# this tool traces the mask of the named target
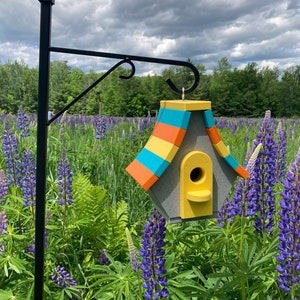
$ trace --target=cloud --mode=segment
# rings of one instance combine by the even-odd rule
[[[261,65],[277,65],[283,69],[287,66],[299,64],[300,43],[298,38],[300,33],[300,9],[298,1],[286,0],[200,0],[196,1],[192,0],[122,0],[56,0],[52,8],[52,45],[57,46],[145,56],[150,56],[184,60],[190,58],[196,64],[202,64],[208,69],[212,69],[220,58],[227,56],[234,67],[239,67],[253,61]],[[27,1],[15,0],[1,0],[0,5],[0,61],[20,59],[33,66],[39,64],[37,55],[39,32],[40,4],[38,0]],[[62,54],[53,54],[51,59],[60,59],[67,60],[72,66],[81,68],[87,71],[91,69],[101,71],[110,67],[114,62],[108,59],[88,58]],[[142,74],[160,72],[163,68],[158,65],[140,63],[137,72]]]

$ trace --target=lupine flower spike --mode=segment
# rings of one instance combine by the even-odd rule
[[[110,265],[110,261],[108,257],[107,258],[106,253],[108,253],[108,250],[106,249],[102,249],[100,253],[99,260],[100,265]]]
[[[7,233],[7,229],[8,221],[6,214],[6,212],[4,211],[0,211],[0,235],[8,234]]]
[[[8,193],[8,185],[5,174],[3,170],[0,170],[0,205],[5,203],[4,196],[6,196]]]
[[[255,209],[255,227],[258,233],[262,233],[265,231],[272,236],[274,223],[275,205],[275,196],[273,190],[276,179],[276,164],[275,164],[277,149],[277,145],[274,140],[272,119],[271,121],[271,112],[267,111],[260,127],[260,129],[256,136],[256,140],[254,142],[254,148],[260,143],[262,143],[262,148],[256,160],[253,172],[253,175],[255,179],[255,183],[256,191],[250,195],[248,195],[249,201],[256,202]]]
[[[262,147],[262,143],[259,143],[254,150],[251,156],[248,161],[246,168],[246,169],[249,173],[251,175],[253,173],[256,161],[259,153]]]
[[[165,276],[166,270],[164,266],[165,262],[164,256],[165,252],[163,248],[165,244],[164,240],[166,227],[165,226],[165,219],[160,215],[158,211],[154,211],[148,220],[148,222],[145,226],[145,230],[142,239],[142,246],[140,250],[140,254],[142,257],[142,261],[141,268],[143,272],[142,276],[144,280],[143,286],[146,290],[144,298],[148,300],[156,299],[167,298],[169,294],[167,288],[167,280]]]
[[[246,179],[239,179],[237,182],[232,200],[229,198],[225,201],[219,213],[218,220],[219,226],[223,226],[224,221],[229,221],[231,225],[235,216],[247,217],[248,216],[253,216],[256,209],[256,204],[257,200],[255,197],[256,193],[255,186],[255,177],[253,176],[254,168],[258,155],[262,147],[261,143],[257,145],[254,151],[250,157],[246,166],[246,170],[250,173],[250,177]]]
[[[126,227],[125,231],[126,233],[127,240],[129,251],[131,265],[134,272],[138,270],[138,261],[136,253],[136,250],[134,246],[130,232],[128,228]]]
[[[30,150],[23,151],[22,158],[23,180],[23,184],[22,184],[24,192],[23,196],[24,200],[24,206],[30,206],[34,207],[35,205],[36,189],[36,175],[35,164],[33,156]]]
[[[63,288],[67,287],[76,286],[77,284],[76,282],[71,276],[65,269],[65,268],[59,265],[55,267],[55,269],[51,276],[52,281],[58,285],[59,286]]]
[[[17,122],[16,127],[21,133],[21,137],[25,137],[30,136],[29,127],[29,122],[28,118],[22,108],[21,106],[18,111],[17,118]]]
[[[286,177],[284,181],[284,188],[281,194],[282,198],[280,202],[281,211],[279,213],[280,218],[278,226],[280,231],[279,234],[279,238],[280,242],[278,247],[280,251],[280,255],[276,257],[279,264],[277,268],[279,275],[278,279],[279,287],[285,291],[288,292],[300,284],[300,208],[300,147],[299,149],[294,162],[290,166],[286,174]]]
[[[100,116],[96,118],[96,127],[95,138],[99,140],[104,140],[106,136],[107,120],[105,117],[101,116]]]
[[[1,235],[5,235],[7,234],[7,230],[8,220],[6,214],[6,212],[5,211],[1,211],[0,214],[0,237]],[[3,243],[1,241],[0,243],[0,255],[5,249],[5,247]]]
[[[284,180],[286,165],[287,144],[287,142],[286,131],[282,129],[282,124],[280,121],[277,127],[277,144],[278,144],[276,156],[276,176],[277,180],[283,181]]]
[[[16,139],[10,128],[9,124],[5,122],[5,126],[3,134],[3,145],[5,164],[6,162],[7,181],[9,185],[16,185],[20,187],[22,187],[21,180],[21,167],[18,148]]]

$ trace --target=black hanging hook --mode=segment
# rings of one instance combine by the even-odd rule
[[[199,71],[198,70],[194,65],[190,64],[188,66],[192,71],[194,75],[194,81],[192,85],[192,86],[187,89],[184,90],[185,95],[186,94],[190,93],[195,90],[199,83],[200,79]],[[170,87],[172,89],[177,93],[181,94],[182,93],[182,89],[177,88],[174,83],[173,83],[171,79],[167,79],[166,82]]]
[[[194,81],[191,87],[185,89],[185,94],[191,93],[198,86],[200,79],[199,71],[192,63],[184,61],[175,60],[158,58],[138,56],[122,54],[93,51],[86,50],[65,48],[55,47],[50,47],[50,51],[55,52],[89,56],[100,57],[112,58],[117,59],[127,60],[127,64],[128,62],[134,69],[133,61],[145,62],[152,63],[170,65],[180,66],[189,68],[193,73],[194,77]],[[182,89],[178,88],[170,79],[165,80],[172,90],[179,94],[182,94]]]
[[[120,54],[101,52],[76,49],[54,47],[50,47],[50,51],[54,52],[63,53],[91,56],[100,57],[107,57],[109,58],[122,59],[107,71],[97,80],[90,86],[68,104],[59,112],[49,120],[47,124],[49,125],[62,114],[84,96],[93,88],[97,85],[104,79],[113,71],[121,65],[126,63],[131,66],[131,71],[129,75],[120,75],[119,77],[122,79],[129,79],[133,77],[135,73],[135,66],[133,61],[136,61],[154,63],[171,65],[175,65],[189,68],[193,72],[194,76],[194,82],[191,87],[190,87],[183,92],[186,94],[191,93],[198,86],[200,78],[199,72],[197,68],[192,64],[188,62],[175,60],[156,58],[137,56]],[[173,91],[179,94],[182,94],[182,89],[180,89],[173,83],[171,79],[166,80],[167,83]]]

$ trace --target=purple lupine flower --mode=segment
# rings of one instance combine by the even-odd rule
[[[133,130],[131,125],[129,131],[129,136],[131,142],[133,139]]]
[[[17,122],[16,127],[21,133],[21,137],[25,137],[30,136],[29,127],[29,120],[27,116],[23,110],[21,106],[18,111],[17,118]]]
[[[111,263],[109,259],[106,255],[107,252],[108,254],[108,250],[106,249],[102,249],[99,256],[99,261],[100,265],[110,265],[110,263]]]
[[[7,179],[9,185],[16,185],[20,187],[22,187],[21,182],[21,167],[18,148],[16,139],[10,128],[9,124],[6,121],[3,136],[3,143],[4,157],[6,165]]]
[[[96,127],[95,138],[97,139],[104,140],[106,136],[107,122],[107,118],[102,116],[98,116],[96,119]]]
[[[148,112],[148,114],[146,118],[139,118],[138,121],[138,129],[137,131],[138,135],[141,135],[143,131],[151,127],[153,121],[151,117],[150,112]]]
[[[276,257],[279,264],[276,269],[279,273],[278,282],[280,288],[287,292],[300,284],[300,184],[299,186],[300,178],[300,147],[299,149],[294,162],[290,166],[286,174],[286,177],[284,181],[284,187],[281,194],[282,198],[280,202],[281,211],[279,213],[280,218],[278,224],[279,230],[279,240],[280,240],[278,248],[280,252],[279,256]]]
[[[141,135],[143,131],[145,128],[145,122],[143,122],[143,121],[140,117],[138,120],[138,127],[137,131],[138,135]]]
[[[22,157],[23,179],[22,185],[23,187],[24,192],[23,196],[24,200],[24,206],[35,206],[36,188],[36,171],[35,164],[32,152],[29,150],[27,150],[23,152]]]
[[[229,222],[231,226],[232,224],[236,215],[236,211],[233,206],[234,204],[234,202],[228,197],[227,197],[224,202],[219,212],[218,213],[217,221],[219,227],[223,227],[224,222]]]
[[[129,229],[126,227],[125,231],[126,233],[127,240],[129,252],[130,260],[132,268],[132,269],[135,273],[138,269],[139,267],[139,265],[136,252]]]
[[[238,127],[237,123],[233,122],[231,124],[230,122],[231,133],[232,135],[236,135],[238,131]]]
[[[58,166],[58,204],[66,206],[66,204],[67,204],[71,205],[73,197],[72,196],[72,175],[69,163],[67,159],[65,150],[63,148],[61,157]]]
[[[259,153],[262,147],[261,143],[257,145],[249,159],[245,168],[250,174],[249,178],[245,179],[239,179],[236,184],[233,196],[233,200],[228,197],[224,203],[218,215],[218,224],[221,228],[224,222],[228,221],[232,224],[235,216],[239,216],[244,217],[253,216],[256,210],[256,206],[257,200],[255,197],[256,193],[255,186],[255,178],[253,174],[254,167]]]
[[[62,142],[66,141],[65,134],[65,124],[61,124],[60,127],[60,135],[61,141],[64,141]]]
[[[287,140],[286,131],[282,129],[282,124],[280,121],[277,128],[277,144],[276,163],[276,176],[277,180],[281,181],[285,180],[284,179],[286,164],[287,144]]]
[[[55,269],[51,275],[51,280],[59,286],[63,288],[67,287],[76,286],[77,284],[75,280],[72,277],[65,269],[65,268],[59,265],[55,267]]]
[[[8,221],[7,216],[5,211],[1,211],[0,214],[0,235],[6,235],[8,231],[7,230]],[[4,243],[2,242],[0,242],[0,253],[1,253],[5,250]]]
[[[256,202],[255,209],[255,227],[257,231],[261,233],[266,230],[271,236],[273,232],[275,208],[275,198],[273,190],[276,179],[276,159],[277,145],[274,140],[273,131],[274,131],[271,116],[271,112],[267,111],[260,127],[260,129],[256,136],[256,140],[254,142],[254,148],[260,143],[262,143],[262,148],[257,158],[254,168],[253,175],[255,179],[255,184],[256,192],[248,196],[248,198],[254,197],[248,201]]]
[[[0,170],[0,205],[4,204],[5,202],[5,200],[3,200],[3,197],[7,195],[9,190],[8,189],[8,185],[5,174],[3,170]]]
[[[33,256],[35,255],[35,244],[30,244],[25,247],[25,251],[24,252],[29,254]]]
[[[295,134],[295,120],[293,120],[292,122],[291,120],[290,129],[290,136],[291,140],[294,140]]]
[[[144,226],[145,230],[142,239],[142,246],[140,250],[140,255],[142,256],[141,269],[143,272],[142,276],[144,280],[143,286],[146,290],[144,295],[145,299],[154,299],[167,298],[169,294],[167,288],[167,280],[165,276],[166,270],[164,266],[165,264],[165,260],[164,256],[165,252],[163,248],[165,244],[164,240],[166,227],[165,226],[165,219],[155,210],[149,218],[148,223]]]
[[[248,127],[246,127],[246,130],[244,136],[244,141],[248,143],[250,139],[249,138],[249,134]]]
[[[0,211],[0,235],[4,235],[7,234],[7,229],[8,221],[7,216],[5,211]]]

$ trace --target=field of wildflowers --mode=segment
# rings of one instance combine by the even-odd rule
[[[104,116],[62,116],[49,127],[46,206],[45,253],[45,268],[44,281],[45,299],[180,299],[209,300],[300,299],[300,160],[299,143],[300,119],[273,119],[269,110],[261,119],[233,118],[217,118],[216,123],[222,137],[232,153],[247,168],[251,175],[248,179],[238,179],[217,218],[169,225],[154,209],[150,197],[125,173],[125,168],[144,145],[151,133],[155,118],[120,118]],[[35,218],[35,182],[36,116],[27,114],[20,108],[17,116],[1,115],[0,184],[0,299],[33,299],[35,240],[34,224]]]

